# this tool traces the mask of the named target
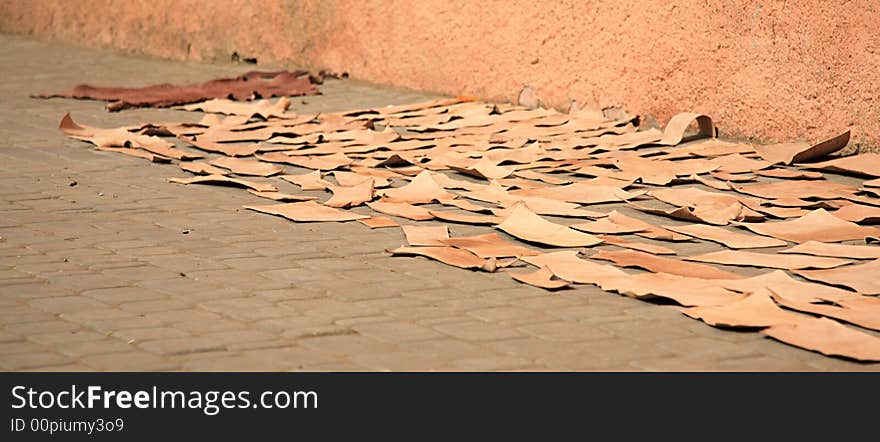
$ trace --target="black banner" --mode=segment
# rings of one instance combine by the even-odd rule
[[[442,434],[470,439],[477,431],[496,436],[533,434],[557,440],[561,435],[612,431],[615,439],[647,433],[651,435],[681,435],[701,427],[721,429],[727,436],[765,425],[776,427],[782,422],[802,422],[786,429],[789,435],[840,415],[850,429],[861,422],[867,426],[874,421],[873,407],[845,406],[861,396],[875,397],[878,381],[877,374],[797,374],[677,373],[653,374],[602,373],[123,373],[0,373],[4,402],[4,440],[139,440],[146,438],[218,437],[224,440],[272,434],[291,441],[305,436],[334,440],[342,436],[401,437],[420,439]]]

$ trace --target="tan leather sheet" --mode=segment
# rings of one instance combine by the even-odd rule
[[[780,308],[771,298],[771,293],[766,290],[760,290],[753,293],[748,294],[743,298],[725,305],[717,306],[700,306],[681,309],[684,314],[713,326],[735,328],[764,328],[779,325],[796,323],[804,319],[803,316]]]
[[[462,237],[442,239],[439,242],[443,244],[465,249],[482,258],[493,258],[515,257],[532,256],[542,254],[542,252],[525,247],[508,241],[504,239],[495,232],[486,234],[468,237]]]
[[[522,170],[514,172],[514,175],[518,176],[518,177],[537,181],[541,181],[551,185],[563,185],[571,183],[570,179],[540,173],[529,170]]]
[[[757,176],[753,174],[734,174],[723,172],[716,172],[712,171],[709,175],[720,180],[727,182],[749,182],[757,180]]]
[[[446,246],[442,240],[449,239],[449,232],[447,226],[443,225],[438,226],[432,225],[424,226],[410,225],[401,226],[407,241],[410,246]]]
[[[738,195],[728,192],[724,193],[707,191],[693,187],[652,189],[648,194],[658,200],[680,208],[679,210],[669,211],[661,211],[660,214],[691,221],[705,222],[717,225],[726,225],[731,221],[751,217],[761,217],[747,209],[759,206],[761,202],[759,199]]]
[[[692,237],[649,224],[643,221],[627,216],[615,210],[608,214],[607,219],[615,224],[627,227],[636,228],[640,229],[634,234],[647,238],[659,240],[676,242],[692,240]]]
[[[805,319],[793,324],[783,324],[768,328],[762,332],[772,338],[791,345],[811,350],[827,355],[844,357],[862,361],[876,362],[880,360],[880,338],[858,331],[826,318]]]
[[[328,155],[310,156],[305,156],[301,157],[288,155],[283,152],[270,152],[265,154],[256,154],[257,158],[263,161],[290,164],[314,170],[330,171],[353,164],[353,159],[341,153]]]
[[[793,278],[783,270],[776,270],[764,274],[742,279],[719,281],[719,285],[725,288],[743,293],[750,293],[765,289],[789,299],[810,303],[823,302],[839,302],[843,300],[849,300],[862,297],[858,294],[848,290]]]
[[[784,255],[736,250],[724,250],[695,256],[685,257],[684,260],[738,266],[748,266],[789,270],[804,269],[827,269],[839,267],[852,263],[852,261],[836,258],[799,255]]]
[[[780,207],[773,205],[762,205],[760,206],[755,206],[754,212],[761,214],[765,214],[771,218],[782,219],[798,218],[809,213],[809,210],[796,207]],[[755,219],[750,219],[744,216],[744,220],[749,222],[756,221]],[[747,210],[751,210],[748,207]]]
[[[259,116],[266,119],[273,117],[284,117],[289,115],[285,114],[290,105],[290,100],[286,95],[272,103],[270,100],[260,100],[249,102],[234,101],[224,98],[219,98],[181,106],[178,108],[189,112],[197,111],[229,115],[238,115],[250,117]],[[296,116],[292,113],[290,116]]]
[[[107,147],[97,147],[96,150],[118,153],[124,154],[125,155],[143,158],[155,163],[170,163],[173,159],[163,156],[154,154],[150,152],[139,149]]]
[[[226,170],[215,167],[207,163],[197,161],[191,162],[180,162],[179,167],[183,170],[199,175],[223,175],[230,172]]]
[[[664,273],[643,273],[638,274],[606,278],[599,282],[599,287],[607,291],[613,291],[625,296],[641,299],[663,298],[671,300],[685,307],[700,306],[712,306],[725,305],[741,299],[744,295],[721,287],[713,280],[686,277]]]
[[[532,242],[558,247],[588,247],[601,243],[601,240],[592,235],[577,231],[565,226],[548,221],[531,211],[523,204],[517,204],[503,222],[495,227],[517,238]]]
[[[679,159],[691,157],[704,157],[711,158],[734,154],[749,154],[754,152],[753,147],[749,144],[726,141],[712,138],[697,141],[680,146],[671,148],[667,148],[657,151],[663,153],[660,158],[668,160]]]
[[[788,169],[774,168],[772,169],[755,171],[757,175],[767,177],[785,179],[822,179],[824,178],[823,174],[819,172],[796,170]]]
[[[448,265],[465,269],[483,269],[488,262],[465,250],[447,246],[445,247],[400,247],[390,252],[395,255],[413,255],[422,256],[442,262]]]
[[[563,288],[570,285],[570,282],[554,278],[554,275],[547,266],[543,266],[536,271],[528,273],[510,273],[510,276],[514,279],[520,282],[537,287],[552,290]]]
[[[597,237],[603,240],[604,243],[630,249],[658,255],[674,255],[677,253],[673,250],[662,246],[640,242],[626,240],[616,236],[608,235],[598,235]]]
[[[280,216],[298,222],[333,222],[350,221],[368,218],[370,216],[357,214],[352,212],[333,208],[311,201],[298,202],[259,206],[244,206],[247,209]]]
[[[295,175],[282,175],[280,178],[291,183],[298,185],[303,190],[324,190],[329,188],[333,184],[322,179],[322,175],[320,171],[314,171],[305,174]]]
[[[476,204],[464,199],[449,199],[445,200],[439,201],[442,205],[454,207],[467,211],[471,212],[482,213],[491,213],[492,209],[489,207],[487,207]]]
[[[220,153],[230,157],[237,157],[250,156],[257,152],[261,147],[257,144],[250,144],[245,146],[214,142],[210,141],[203,141],[194,136],[179,136],[178,138],[183,141],[194,147],[207,152]]]
[[[838,242],[850,240],[862,240],[867,237],[880,235],[880,229],[862,226],[843,220],[832,215],[823,209],[817,209],[801,217],[790,221],[755,223],[742,223],[738,224],[758,234],[799,243],[810,241],[829,242]]]
[[[715,128],[712,119],[705,115],[693,113],[679,113],[672,117],[664,130],[663,137],[657,144],[666,145],[676,145],[681,142],[689,125],[695,121],[697,122],[699,130],[698,135],[711,138],[715,138]]]
[[[372,229],[381,228],[397,227],[400,225],[392,219],[385,217],[374,217],[376,216],[362,219],[357,219],[358,222],[363,224]]]
[[[706,186],[717,190],[726,191],[732,190],[729,184],[725,182],[697,175],[692,175],[688,178]]]
[[[173,144],[166,141],[159,137],[134,133],[122,127],[109,129],[84,126],[75,123],[68,112],[59,124],[59,129],[69,137],[90,142],[100,149],[105,150],[111,148],[122,149],[126,148],[141,149],[163,157],[184,160],[202,158],[201,155],[191,153],[175,148]],[[131,152],[121,151],[130,154]],[[147,156],[137,155],[147,158]]]
[[[538,197],[514,197],[501,203],[504,208],[498,209],[491,209],[491,212],[497,216],[506,217],[510,212],[512,208],[518,204],[523,204],[535,213],[540,215],[583,218],[598,218],[604,215],[600,212],[592,211],[581,208],[578,204]]]
[[[793,198],[804,199],[818,198],[819,199],[838,199],[854,193],[859,189],[850,186],[833,182],[813,180],[785,180],[780,182],[759,184],[739,185],[733,184],[731,187],[738,192],[762,198],[771,199]]]
[[[380,200],[366,203],[370,208],[380,213],[409,219],[419,221],[429,220],[434,218],[434,217],[429,210],[406,203],[387,202],[389,201]]]
[[[560,251],[531,256],[524,256],[522,260],[539,267],[545,266],[550,269],[552,273],[562,280],[584,284],[599,284],[606,279],[623,277],[628,276],[625,272],[612,266],[598,263],[578,258],[578,251]]]
[[[876,224],[880,223],[880,207],[874,206],[869,206],[858,204],[851,204],[841,208],[831,213],[835,216],[844,220],[862,224]]]
[[[721,166],[714,161],[700,158],[672,161],[664,161],[651,158],[643,158],[635,156],[620,156],[613,163],[619,171],[610,173],[606,172],[601,167],[588,170],[593,174],[624,180],[639,180],[643,183],[663,186],[679,181],[682,177],[714,171]],[[580,174],[588,174],[586,168],[582,168],[576,171]]]
[[[427,211],[434,217],[440,220],[457,223],[477,225],[496,225],[502,222],[503,218],[493,215],[477,215],[450,211],[434,210]]]
[[[337,183],[342,186],[355,186],[369,180],[372,180],[374,188],[381,188],[390,186],[390,182],[387,178],[375,176],[337,170],[332,173]]]
[[[414,204],[426,203],[430,203],[436,200],[439,201],[454,199],[456,196],[448,192],[434,180],[430,172],[424,171],[419,174],[407,185],[382,191],[383,199],[388,202],[398,202]]]
[[[863,264],[846,266],[838,268],[822,270],[802,270],[794,272],[798,275],[810,280],[816,281],[828,284],[850,288],[864,295],[880,295],[880,260],[876,260]]]
[[[724,228],[700,224],[690,224],[681,226],[663,226],[665,229],[702,239],[718,243],[733,249],[742,249],[761,248],[785,246],[786,242],[773,238],[757,235],[738,233]]]
[[[275,165],[254,160],[228,157],[221,157],[210,161],[211,165],[229,170],[233,173],[240,175],[267,177],[283,172],[283,168]]]
[[[866,153],[862,154],[843,157],[823,162],[802,165],[812,169],[819,169],[837,172],[850,173],[875,177],[880,177],[880,154],[876,153]]]
[[[712,224],[717,225],[728,225],[731,221],[748,217],[754,219],[763,219],[763,216],[754,212],[735,201],[734,203],[726,207],[713,207],[709,206],[691,207],[692,206],[669,209],[663,209],[648,207],[636,204],[629,204],[629,207],[647,213],[686,221]]]
[[[251,189],[247,189],[247,192],[256,196],[269,199],[276,201],[292,202],[297,201],[308,201],[317,199],[317,197],[311,196],[296,195],[275,191],[258,191]]]
[[[862,185],[866,187],[880,187],[880,178],[877,179],[869,180],[863,182]]]
[[[561,186],[554,186],[536,189],[522,189],[509,192],[512,196],[531,197],[539,197],[574,203],[585,204],[595,204],[626,201],[641,196],[645,192],[630,192],[617,187],[592,185],[581,183],[575,183]]]
[[[330,185],[329,189],[333,194],[331,198],[327,200],[324,204],[329,207],[344,208],[357,206],[370,201],[374,198],[373,180],[369,179],[353,186],[342,186]]]
[[[739,154],[733,154],[729,155],[717,157],[710,161],[718,165],[717,171],[735,174],[737,173],[754,172],[761,173],[762,169],[766,169],[772,166],[770,162],[747,158]]]
[[[594,234],[622,234],[640,232],[645,230],[645,227],[640,225],[627,225],[616,223],[608,219],[608,216],[595,221],[570,225],[571,228],[582,231]]]
[[[754,146],[755,150],[762,158],[775,164],[791,164],[797,162],[804,162],[818,159],[840,150],[848,144],[850,137],[850,130],[839,135],[815,144],[811,144],[806,142],[798,142],[767,145],[758,145]]]
[[[745,277],[721,270],[707,265],[692,263],[670,258],[665,258],[642,252],[629,250],[623,251],[603,251],[592,254],[590,258],[610,261],[621,267],[637,267],[653,272],[705,279],[737,279]]]
[[[452,170],[471,176],[484,179],[498,179],[505,178],[513,174],[516,169],[514,166],[500,166],[493,161],[484,158],[468,165],[449,164],[448,167]]]
[[[769,203],[781,207],[796,207],[814,209],[820,208],[829,209],[835,209],[843,206],[852,204],[851,202],[844,199],[830,200],[806,200],[798,198],[778,198],[768,202]]]
[[[277,188],[273,184],[245,180],[227,177],[222,175],[205,175],[186,178],[169,178],[169,182],[181,184],[190,184],[235,185],[263,192],[264,191],[277,191]]]
[[[820,256],[857,259],[880,259],[880,246],[839,244],[835,243],[825,243],[814,241],[808,241],[786,250],[782,250],[777,253],[786,254],[802,254]]]
[[[775,294],[772,297],[776,303],[783,307],[793,310],[839,320],[868,329],[880,331],[880,300],[873,298],[865,298],[862,302],[854,301],[841,301],[838,306],[823,304],[808,303],[794,300],[790,300]]]

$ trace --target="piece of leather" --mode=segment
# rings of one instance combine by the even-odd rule
[[[808,241],[786,250],[782,250],[777,253],[786,254],[802,254],[820,256],[857,259],[880,259],[880,247],[867,245],[855,245],[831,243],[825,243],[814,241]]]
[[[823,209],[817,209],[801,217],[790,221],[755,223],[742,223],[738,224],[758,234],[799,243],[810,241],[829,242],[838,242],[850,240],[862,240],[867,237],[880,235],[880,229],[863,226],[835,217]]]
[[[852,289],[863,295],[880,295],[880,263],[880,259],[863,264],[846,266],[838,268],[819,270],[802,270],[794,272],[798,275],[811,280],[833,285],[847,287]]]
[[[401,226],[407,241],[410,246],[445,246],[443,239],[449,239],[449,232],[447,226],[443,225],[438,226],[434,225],[421,226],[417,225],[405,225]]]
[[[709,263],[740,266],[748,266],[789,270],[804,269],[828,269],[842,266],[852,263],[852,261],[836,258],[799,255],[784,255],[736,250],[725,250],[694,256],[684,257],[685,260]]]
[[[680,226],[663,226],[665,229],[702,239],[718,243],[733,249],[743,249],[776,247],[788,245],[785,241],[758,235],[738,233],[731,230],[719,227],[702,224],[689,224]]]
[[[543,266],[536,271],[528,273],[510,273],[510,276],[514,279],[520,282],[537,287],[553,290],[569,286],[570,282],[559,279],[554,279],[554,275],[547,266]]]
[[[540,255],[542,252],[525,247],[518,244],[512,243],[504,239],[495,232],[486,234],[468,237],[461,237],[442,239],[439,242],[443,244],[465,249],[482,258],[491,258],[518,257]]]
[[[873,177],[880,177],[880,154],[876,153],[863,153],[863,154],[847,156],[823,162],[803,165],[805,167],[813,169],[818,169],[863,175]]]
[[[482,269],[487,264],[486,260],[482,259],[471,253],[465,250],[447,246],[443,247],[401,247],[390,252],[394,255],[413,255],[422,256],[439,261],[451,266],[467,269]]]
[[[588,247],[601,243],[601,240],[592,235],[574,230],[566,226],[550,222],[531,211],[523,204],[517,204],[503,222],[495,227],[515,237],[528,241],[558,247]]]
[[[280,216],[298,222],[333,222],[350,221],[368,218],[370,216],[357,214],[352,212],[329,207],[313,201],[307,201],[305,202],[298,202],[259,206],[244,206],[247,209]]]
[[[813,144],[805,142],[798,142],[767,145],[758,145],[754,147],[756,151],[762,158],[775,164],[791,164],[797,162],[804,162],[818,159],[840,150],[848,144],[850,137],[850,130],[839,135],[823,141]]]
[[[281,72],[266,72],[252,71],[236,77],[215,79],[203,83],[181,86],[169,84],[162,84],[137,88],[111,87],[98,87],[82,84],[69,91],[51,94],[42,94],[35,96],[41,98],[61,97],[72,98],[83,98],[109,101],[108,110],[114,111],[134,107],[167,107],[192,103],[214,98],[230,98],[238,101],[279,96],[297,96],[319,94],[317,87],[310,81],[306,71]]]
[[[277,191],[277,188],[273,184],[245,180],[233,178],[222,175],[203,175],[187,178],[169,178],[169,182],[181,184],[209,184],[218,185],[231,184],[259,191]]]
[[[591,255],[590,258],[612,261],[617,265],[623,267],[637,267],[653,272],[705,279],[736,279],[745,277],[721,270],[707,265],[692,263],[670,258],[659,257],[651,254],[632,250],[618,251],[607,251],[603,250]]]
[[[764,328],[779,325],[796,323],[804,318],[800,315],[780,308],[771,298],[771,293],[766,290],[761,290],[748,294],[743,298],[725,305],[717,306],[700,306],[681,309],[684,314],[713,326],[735,328]]]
[[[845,326],[833,320],[825,318],[808,318],[793,324],[782,324],[771,327],[763,331],[767,336],[790,345],[815,351],[829,356],[840,356],[861,361],[872,362],[880,361],[880,340],[876,337]]]

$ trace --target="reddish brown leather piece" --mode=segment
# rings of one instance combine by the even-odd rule
[[[219,98],[227,98],[239,101],[280,96],[295,96],[319,94],[317,87],[311,83],[306,71],[292,71],[267,72],[253,71],[236,77],[216,79],[197,84],[185,85],[162,84],[136,88],[114,87],[98,87],[85,84],[77,85],[70,91],[48,94],[41,94],[34,96],[40,98],[61,97],[109,101],[108,110],[115,111],[128,108],[145,107],[168,107]]]

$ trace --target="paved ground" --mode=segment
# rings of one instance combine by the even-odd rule
[[[554,294],[511,281],[506,275],[469,272],[419,258],[390,258],[383,250],[403,243],[399,229],[370,230],[358,223],[299,224],[243,210],[241,205],[265,201],[237,189],[169,184],[167,177],[184,175],[174,166],[149,164],[143,160],[91,150],[85,143],[65,138],[55,127],[68,110],[80,123],[110,126],[151,121],[198,119],[196,115],[167,110],[140,110],[108,114],[100,102],[28,99],[30,92],[61,90],[81,81],[126,85],[199,81],[253,68],[249,66],[210,66],[143,59],[0,36],[0,259],[0,370],[833,370],[877,370],[880,364],[864,365],[826,357],[770,341],[758,334],[720,331],[683,316],[675,306],[646,303],[583,286]],[[337,80],[323,86],[324,96],[295,101],[294,111],[327,110],[418,101],[427,95]],[[454,233],[469,234],[464,226]]]

